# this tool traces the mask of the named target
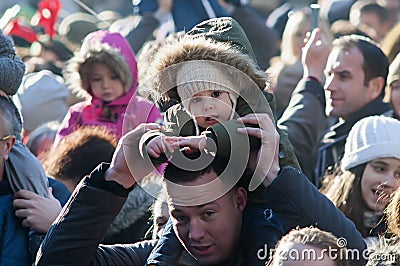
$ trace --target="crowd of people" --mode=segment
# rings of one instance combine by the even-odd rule
[[[13,6],[0,5],[4,11],[0,21],[0,197],[1,206],[0,264],[5,265],[400,265],[400,134],[400,50],[400,1],[370,0],[271,1],[262,8],[253,1],[225,0],[178,0],[100,1],[22,0]]]

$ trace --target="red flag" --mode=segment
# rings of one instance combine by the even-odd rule
[[[55,28],[55,25],[58,19],[58,15],[61,8],[61,4],[59,0],[41,0],[38,5],[39,7],[38,11],[40,16],[40,18],[38,24],[43,26],[45,31],[52,39],[56,32]]]
[[[14,18],[16,19],[11,20],[6,26],[3,31],[4,34],[12,37],[15,36],[25,40],[26,41],[30,44],[38,40],[36,33],[32,27],[28,25],[21,24],[18,19],[19,18]]]

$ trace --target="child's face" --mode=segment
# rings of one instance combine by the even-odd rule
[[[117,75],[105,64],[94,64],[90,75],[89,80],[90,87],[92,92],[95,97],[103,100],[104,101],[109,102],[114,100],[118,98],[124,94],[124,87],[121,81]]]
[[[190,100],[190,110],[191,114],[195,117],[197,124],[202,128],[206,128],[225,121],[229,120],[231,116],[232,110],[233,105],[230,99],[228,92],[215,90],[210,90],[197,93]]]

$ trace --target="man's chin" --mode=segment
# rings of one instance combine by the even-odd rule
[[[218,255],[220,254],[213,253],[209,253],[199,254],[198,252],[194,251],[189,253],[197,260],[197,262],[201,265],[205,265],[203,266],[211,265],[215,265],[219,263],[224,260]]]
[[[196,258],[197,262],[201,265],[204,266],[208,266],[215,265],[223,261],[221,259],[213,258],[206,258],[202,257],[200,258]]]

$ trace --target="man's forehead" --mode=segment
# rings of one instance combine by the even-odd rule
[[[362,54],[358,49],[357,47],[351,47],[347,49],[342,49],[338,47],[334,47],[336,48],[333,48],[328,58],[327,64],[326,66],[328,71],[334,70],[341,71],[348,69],[361,68],[362,68],[363,59]]]
[[[168,203],[168,208],[170,212],[179,212],[192,211],[201,210],[205,208],[214,207],[220,207],[221,205],[219,201],[219,199],[204,204],[193,206],[184,206],[172,203]]]

